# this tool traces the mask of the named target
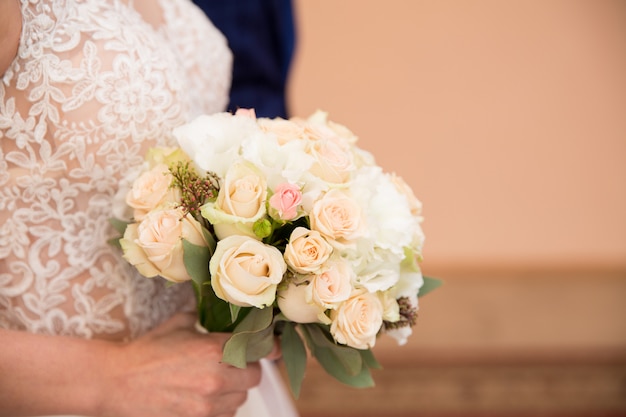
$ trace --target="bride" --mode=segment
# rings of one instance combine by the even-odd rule
[[[185,285],[166,287],[161,280],[138,277],[107,242],[113,233],[108,222],[117,188],[128,170],[142,161],[148,147],[172,144],[171,129],[202,113],[222,112],[228,102],[232,57],[224,37],[189,0],[1,0],[0,5],[0,259],[0,416],[72,415],[124,417],[247,416],[293,417],[297,414],[272,363],[278,352],[244,370],[219,363],[226,334],[201,334],[194,330],[195,316],[189,310],[193,292]]]

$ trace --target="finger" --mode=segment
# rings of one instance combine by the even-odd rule
[[[228,393],[207,399],[212,404],[211,409],[212,410],[211,415],[220,416],[234,416],[239,408],[244,404],[247,399],[247,393],[245,390],[244,392]]]
[[[223,363],[223,369],[222,392],[244,392],[251,388],[256,386],[260,383],[261,377],[261,369],[259,363],[248,363],[246,369],[237,368],[227,364]]]

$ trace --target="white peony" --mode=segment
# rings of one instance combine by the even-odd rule
[[[369,238],[373,241],[375,246],[392,252],[403,257],[404,247],[411,245],[415,236],[417,224],[416,219],[412,214],[406,196],[399,192],[397,187],[392,181],[390,176],[384,173],[380,167],[364,167],[358,171],[351,188],[352,193],[363,209],[369,229]]]
[[[191,156],[194,162],[199,168],[216,173],[219,177],[223,177],[228,169],[239,156],[241,145],[245,139],[254,140],[253,138],[261,137],[265,134],[259,127],[254,119],[249,117],[235,116],[230,113],[217,113],[212,115],[201,115],[189,123],[174,129],[173,134],[184,151]]]
[[[285,182],[294,183],[301,183],[304,175],[306,175],[314,160],[305,150],[306,143],[302,140],[294,140],[281,145],[274,135],[266,134],[263,136],[257,136],[244,140],[241,145],[241,154],[243,158],[256,166],[259,170],[263,172],[268,182],[268,186],[273,189],[278,185]]]

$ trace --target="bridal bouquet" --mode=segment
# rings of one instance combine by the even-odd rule
[[[379,367],[371,351],[380,334],[387,334],[404,343],[417,319],[418,297],[437,286],[439,281],[421,276],[419,265],[422,251],[421,204],[401,177],[382,171],[371,155],[356,145],[357,138],[348,128],[328,120],[326,113],[319,111],[307,119],[256,118],[252,110],[201,116],[173,131],[178,147],[150,149],[143,165],[135,170],[122,192],[127,221],[119,219],[112,221],[123,235],[118,241],[125,259],[146,277],[161,277],[175,284],[190,280],[195,288],[200,325],[209,331],[233,332],[224,349],[224,361],[240,368],[269,354],[278,335],[293,394],[298,396],[309,353],[337,380],[355,387],[373,386],[370,368]]]

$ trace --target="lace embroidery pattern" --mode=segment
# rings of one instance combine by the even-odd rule
[[[170,129],[198,114],[222,111],[227,103],[232,58],[222,35],[206,20],[201,11],[186,0],[163,0],[150,6],[163,11],[162,24],[156,29],[131,5],[118,0],[22,0],[23,30],[17,57],[0,83],[0,327],[26,330],[43,333],[119,339],[134,337],[146,331],[183,306],[190,297],[189,288],[185,286],[164,287],[160,281],[137,277],[106,241],[113,235],[108,220],[112,215],[112,203],[118,187],[130,168],[140,163],[148,146],[171,144]]]

